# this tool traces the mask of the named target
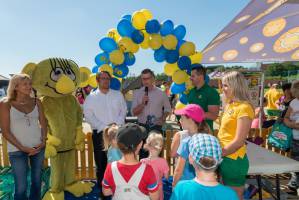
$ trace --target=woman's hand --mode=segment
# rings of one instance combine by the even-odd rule
[[[43,149],[43,147],[44,149],[46,144],[45,141],[42,142],[38,145],[35,147],[34,148],[39,151]]]
[[[22,146],[20,150],[26,153],[30,156],[32,156],[38,153],[40,150],[39,150],[35,148],[33,148]]]
[[[222,148],[222,156],[224,157],[228,155],[228,153],[226,149],[224,148]]]

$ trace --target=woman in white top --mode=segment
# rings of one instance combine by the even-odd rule
[[[295,97],[290,103],[287,111],[284,117],[284,121],[285,125],[293,129],[293,137],[291,149],[291,157],[295,160],[299,161],[299,80],[297,80],[292,83],[291,90],[292,96]],[[296,173],[291,173],[292,175],[290,182],[289,180],[288,187],[292,190],[296,191],[299,187],[299,172],[294,172]]]
[[[0,119],[2,132],[4,137],[8,142],[8,151],[14,177],[15,187],[14,199],[17,200],[41,200],[41,174],[44,157],[44,149],[45,145],[47,128],[45,116],[44,116],[40,100],[31,97],[32,89],[32,85],[30,77],[25,74],[18,74],[13,76],[9,83],[8,90],[8,96],[1,101],[0,106]],[[31,173],[31,180],[30,197],[26,196],[27,187],[28,161],[30,161]]]

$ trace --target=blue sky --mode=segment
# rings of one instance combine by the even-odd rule
[[[168,19],[172,20],[176,25],[181,24],[185,25],[187,32],[186,39],[195,43],[198,50],[203,49],[222,29],[226,25],[246,6],[249,0],[184,0],[180,1],[176,0],[109,0],[50,0],[46,1],[30,0],[2,0],[0,10],[0,74],[7,76],[11,73],[18,73],[27,62],[37,62],[49,57],[60,57],[73,59],[81,66],[85,66],[91,68],[94,66],[94,58],[100,51],[98,44],[100,38],[104,37],[110,28],[115,28],[122,15],[127,14],[131,14],[135,11],[144,8],[151,10],[153,16],[161,22]],[[141,49],[136,55],[136,63],[130,69],[130,74],[138,74],[144,68],[149,67],[158,73],[163,72],[163,64],[154,61],[152,50],[145,50]]]

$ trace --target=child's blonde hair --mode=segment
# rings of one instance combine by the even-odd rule
[[[160,133],[154,132],[150,132],[148,137],[146,141],[146,144],[144,146],[145,149],[149,150],[149,148],[152,148],[155,149],[159,154],[163,148],[163,142],[164,144],[163,137]]]
[[[104,129],[103,134],[104,147],[104,151],[107,151],[109,148],[111,144],[113,139],[116,139],[118,127],[117,124],[113,123],[109,125]]]

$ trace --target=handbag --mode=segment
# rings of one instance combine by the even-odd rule
[[[273,126],[272,130],[268,137],[268,144],[269,144],[274,147],[278,148],[284,151],[288,151],[289,150],[291,146],[292,136],[292,129],[286,126],[284,123],[280,122],[276,122]]]

